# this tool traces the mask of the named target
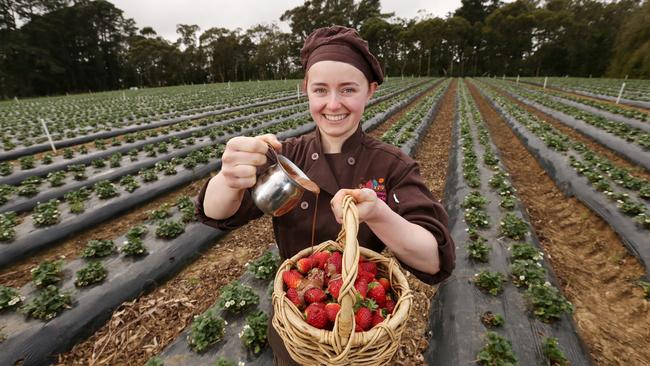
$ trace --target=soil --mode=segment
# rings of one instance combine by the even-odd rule
[[[172,191],[140,207],[94,228],[70,237],[60,243],[28,257],[5,268],[0,271],[0,283],[6,286],[21,287],[31,280],[30,270],[43,261],[56,259],[62,256],[69,259],[74,259],[86,246],[88,241],[92,239],[112,239],[128,231],[135,223],[145,221],[148,217],[148,212],[157,208],[164,203],[174,204],[178,197],[185,195],[193,197],[203,185],[207,178],[195,181],[195,182]]]
[[[512,97],[506,93],[499,90],[501,95],[541,119],[572,138],[585,144],[593,151],[608,159],[618,166],[625,168],[630,170],[630,174],[638,178],[642,178],[646,180],[650,180],[650,172],[640,166],[636,165],[614,151],[602,145],[596,141],[559,121],[551,116]]]
[[[508,169],[512,181],[535,229],[537,235],[565,295],[573,304],[575,308],[573,315],[578,330],[596,365],[650,365],[650,350],[647,346],[650,335],[650,308],[641,288],[634,282],[644,274],[643,266],[627,250],[609,225],[577,199],[565,197],[550,178],[498,115],[482,97],[471,83],[470,89],[488,126],[492,139],[500,151],[502,160]]]
[[[234,231],[216,243],[198,259],[173,278],[150,293],[130,302],[125,303],[115,310],[110,320],[91,337],[79,343],[69,352],[59,355],[57,365],[142,365],[151,357],[159,353],[179,335],[191,322],[194,316],[203,312],[217,300],[220,287],[244,274],[244,264],[262,254],[274,240],[270,217],[265,216]],[[451,142],[451,129],[454,113],[455,82],[444,97],[442,108],[421,144],[422,148],[416,153],[416,160],[423,161],[422,174],[429,187],[438,198],[442,196]],[[429,317],[420,315],[429,313],[430,299],[435,293],[436,287],[429,286],[409,275],[409,282],[415,295],[412,315],[393,363],[397,365],[426,365],[422,354],[428,345],[427,326]],[[381,135],[399,117],[395,116],[372,133]],[[198,185],[194,192],[198,192]]]

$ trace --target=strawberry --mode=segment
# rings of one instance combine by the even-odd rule
[[[303,279],[303,278],[302,274],[295,270],[291,270],[283,272],[282,277],[284,282],[288,288],[298,288],[301,283]]]
[[[373,312],[372,322],[372,326],[370,327],[373,327],[382,322],[386,319],[385,318],[384,314],[385,310],[383,309],[378,309]]]
[[[318,306],[314,303],[307,307],[305,311],[305,316],[307,323],[316,328],[321,329],[325,329],[328,324],[328,319],[326,311],[322,307]]]
[[[367,296],[368,284],[365,280],[361,278],[357,278],[354,285],[355,288],[359,293],[364,300]]]
[[[379,307],[384,307],[386,302],[386,294],[384,288],[380,283],[375,281],[368,284],[368,290],[367,297],[375,301]]]
[[[373,315],[371,310],[369,308],[365,307],[360,307],[355,314],[355,316],[356,324],[364,331],[368,330],[371,328],[372,324]]]
[[[296,269],[297,267],[298,271],[304,274],[308,273],[314,266],[315,265],[315,261],[311,258],[309,257],[305,257],[307,258],[302,258],[298,260],[296,264]]]
[[[311,288],[305,292],[304,297],[305,301],[310,304],[313,303],[322,302],[326,300],[327,296],[323,290],[319,288]]]
[[[298,291],[294,288],[289,288],[286,293],[287,298],[293,303],[301,310],[304,306],[304,302],[303,298],[299,296]]]
[[[395,303],[391,298],[387,296],[386,298],[385,307],[389,314],[392,314],[394,310],[396,304]]]
[[[332,296],[335,300],[338,300],[339,295],[342,284],[342,279],[340,277],[332,279],[328,283],[328,288],[327,290]]]
[[[376,277],[377,271],[377,267],[376,263],[372,262],[360,262],[359,265],[359,272],[363,271],[372,273],[374,278],[375,275]]]
[[[329,303],[325,305],[325,310],[327,314],[328,320],[332,323],[334,323],[336,316],[340,310],[340,305],[337,303]]]
[[[342,263],[342,253],[337,251],[333,252],[332,252],[331,256],[328,258],[326,268],[326,272],[331,276],[335,274],[339,274],[341,273]]]
[[[383,277],[382,277],[378,279],[378,281],[384,288],[385,292],[388,292],[390,289],[390,283],[388,279]]]
[[[327,260],[330,258],[331,254],[328,252],[318,252],[309,256],[318,264],[314,267],[322,269],[326,269]]]
[[[368,283],[373,282],[375,278],[375,277],[372,273],[365,271],[363,271],[360,269],[357,275],[357,278],[361,278],[365,280]]]

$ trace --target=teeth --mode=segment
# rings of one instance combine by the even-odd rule
[[[346,114],[332,115],[328,115],[324,114],[325,118],[331,121],[339,121],[343,119],[347,116]]]

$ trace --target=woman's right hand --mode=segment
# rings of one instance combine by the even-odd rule
[[[246,189],[254,186],[256,182],[256,177],[257,167],[263,165],[267,162],[266,154],[268,150],[267,142],[277,151],[281,150],[282,145],[275,135],[271,134],[267,134],[254,137],[237,136],[229,140],[222,155],[222,164],[221,171],[226,183],[230,188],[237,189]]]

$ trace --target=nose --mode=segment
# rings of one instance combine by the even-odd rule
[[[338,93],[330,93],[327,103],[327,108],[330,110],[335,110],[339,108],[340,108],[341,104],[339,100],[339,96]]]

